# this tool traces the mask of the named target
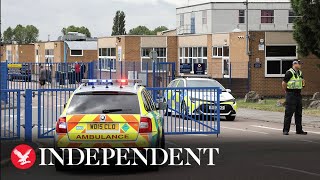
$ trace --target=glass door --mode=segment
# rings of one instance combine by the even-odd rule
[[[222,73],[224,78],[230,78],[230,73],[231,75],[230,70],[230,59],[228,58],[223,58],[222,61]]]

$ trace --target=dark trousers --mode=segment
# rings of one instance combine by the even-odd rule
[[[286,98],[285,114],[284,121],[284,127],[283,131],[285,132],[289,132],[293,114],[295,114],[295,118],[296,130],[297,132],[301,132],[302,130],[302,97],[300,93],[288,92],[287,91]]]

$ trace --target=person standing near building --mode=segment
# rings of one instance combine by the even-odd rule
[[[76,80],[79,84],[80,82],[80,77],[81,67],[79,63],[77,61],[75,65],[75,70]]]
[[[41,65],[40,68],[39,83],[41,88],[43,88],[43,87],[46,83],[47,77],[47,73],[45,68]]]
[[[301,62],[300,60],[296,60],[294,61],[293,62],[293,66],[286,73],[282,83],[282,87],[285,92],[286,92],[285,113],[284,122],[283,135],[289,135],[290,128],[293,114],[295,114],[296,134],[305,135],[307,135],[307,132],[304,132],[302,128],[302,100],[301,91],[305,85],[305,81],[302,74],[301,67]]]

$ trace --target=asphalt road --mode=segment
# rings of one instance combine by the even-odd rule
[[[85,180],[89,179],[93,180],[108,179],[194,179],[242,179],[246,180],[253,179],[300,179],[320,179],[320,158],[319,154],[320,148],[320,129],[314,128],[304,128],[309,131],[309,135],[305,136],[296,135],[293,131],[289,136],[282,136],[282,125],[277,123],[257,121],[253,119],[239,119],[234,122],[221,121],[221,133],[218,138],[216,135],[170,135],[166,136],[166,143],[168,147],[189,147],[193,148],[202,147],[209,147],[220,148],[220,154],[216,156],[215,162],[217,166],[207,166],[203,163],[200,167],[194,163],[190,166],[169,166],[161,167],[159,171],[149,171],[139,168],[126,168],[122,167],[110,168],[103,167],[99,168],[80,168],[65,172],[56,172],[54,167],[48,166],[44,167],[36,165],[30,169],[24,171],[16,169],[11,164],[1,169],[1,179],[5,180],[38,179],[70,179]]]

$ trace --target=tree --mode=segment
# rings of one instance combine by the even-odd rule
[[[165,26],[160,26],[158,27],[153,30],[153,34],[155,34],[155,36],[158,32],[162,32],[167,30],[169,29]]]
[[[70,27],[69,25],[66,29],[65,26],[63,29],[62,27],[61,33],[64,35],[68,34],[70,32],[76,32],[81,33],[87,36],[87,37],[91,37],[91,33],[89,29],[83,26],[79,27],[72,25]]]
[[[126,24],[125,18],[126,16],[124,12],[122,11],[117,11],[115,16],[113,20],[112,34],[111,34],[112,36],[119,35],[125,35],[126,33],[125,24],[126,26],[125,22]]]
[[[36,42],[39,35],[39,31],[35,26],[31,25],[27,25],[25,28],[25,43],[27,44]]]
[[[168,28],[164,26],[160,26],[156,28],[153,30],[151,30],[145,26],[139,26],[134,28],[133,28],[129,30],[129,34],[132,35],[157,35],[158,32],[162,32],[163,31],[168,30]]]
[[[15,41],[19,44],[25,44],[26,36],[26,28],[20,24],[18,25],[17,25],[13,31],[14,33],[14,39],[13,37],[14,41]]]
[[[130,29],[129,34],[132,35],[153,35],[153,32],[145,26],[138,26],[138,27]]]
[[[10,27],[8,27],[3,33],[3,42],[6,44],[11,44],[12,42],[14,37],[14,33],[12,28]]]
[[[300,18],[296,18],[295,22],[294,23],[294,31],[293,35],[298,45],[298,53],[303,56],[307,56],[311,53],[315,55],[319,58],[320,58],[320,22],[319,24],[320,18],[320,1],[304,0],[291,0],[292,6],[293,9],[295,13]]]

